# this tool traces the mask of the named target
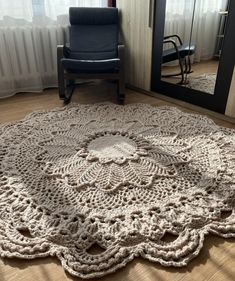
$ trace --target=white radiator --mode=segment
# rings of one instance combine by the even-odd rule
[[[58,44],[63,44],[67,41],[68,31],[68,27],[56,26],[37,27],[33,26],[26,26],[22,27],[0,27],[0,97],[4,97],[4,92],[5,90],[5,95],[14,94],[14,88],[15,92],[26,91],[39,91],[47,87],[57,86],[57,59],[56,55],[57,53],[56,48]]]

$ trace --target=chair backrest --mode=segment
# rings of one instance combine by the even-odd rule
[[[70,21],[71,26],[70,31],[70,48],[71,52],[70,57],[76,59],[86,60],[90,60],[109,59],[117,57],[117,50],[119,31],[119,23],[118,8],[77,8],[72,7],[69,11]]]

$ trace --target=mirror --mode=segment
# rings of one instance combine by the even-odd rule
[[[227,18],[228,14],[229,0],[166,0],[165,21],[164,32],[163,50],[161,72],[161,80],[170,83],[176,84],[208,94],[213,95],[215,87],[221,51]]]

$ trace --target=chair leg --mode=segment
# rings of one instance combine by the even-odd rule
[[[60,98],[61,100],[65,100],[66,97],[65,92],[66,91],[65,82],[63,77],[61,77],[58,81],[59,99]]]
[[[65,104],[68,104],[70,102],[73,92],[75,88],[75,85],[74,84],[70,85],[67,85],[66,87],[67,81],[63,79],[60,79],[58,85],[59,83],[59,95],[60,99],[64,101]]]
[[[66,100],[66,82],[64,76],[64,70],[63,66],[61,62],[61,60],[63,57],[64,50],[64,46],[60,45],[58,46],[57,47],[57,66],[58,84],[59,98],[62,100]]]
[[[75,88],[75,81],[73,80],[66,80],[66,86],[65,90],[64,103],[67,104],[70,102]]]
[[[65,102],[63,103],[67,103],[66,104],[70,102],[74,89],[75,85],[74,80],[66,80],[64,76],[64,69],[62,64],[60,60],[59,59],[57,64],[58,78],[59,98]]]
[[[57,69],[58,73],[58,83],[59,97],[61,100],[65,100],[66,98],[66,82],[64,78],[64,70],[62,65],[60,61],[58,61]]]
[[[181,59],[179,59],[179,63],[181,72],[181,81],[177,84],[183,84],[185,79],[184,80],[184,75],[183,60]]]
[[[187,59],[185,56],[184,61],[184,73],[188,73],[188,66]]]
[[[160,76],[163,78],[178,76],[181,76],[181,81],[176,84],[183,84],[185,79],[184,74],[184,72],[185,74],[187,70],[188,72],[188,68],[186,58],[182,59],[183,58],[179,58],[178,61],[179,61],[180,71],[179,73],[169,74],[165,74]],[[185,65],[185,69],[184,67]]]
[[[117,100],[119,104],[123,105],[125,100],[125,71],[123,62],[122,61],[122,66],[120,70],[120,75],[119,77],[117,91],[118,91],[117,96]]]
[[[124,79],[121,79],[121,77],[119,81],[118,79],[117,88],[117,100],[118,104],[123,105],[125,100],[125,84]]]
[[[188,67],[189,65],[188,73],[192,73],[193,71],[192,70],[190,57],[188,55]]]
[[[119,78],[118,82],[117,91],[117,101],[118,103],[123,105],[125,100],[125,49],[124,45],[119,45],[118,48],[118,56],[120,60]]]

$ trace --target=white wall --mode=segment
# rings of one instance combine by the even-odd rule
[[[233,117],[235,118],[235,69],[234,67],[233,77],[230,89],[227,105],[225,114],[228,116]]]

